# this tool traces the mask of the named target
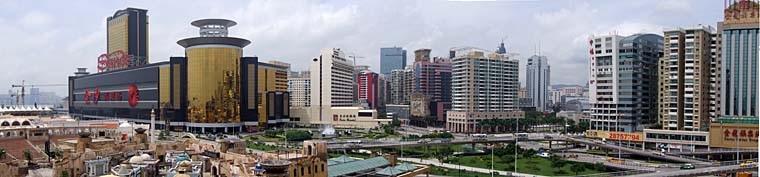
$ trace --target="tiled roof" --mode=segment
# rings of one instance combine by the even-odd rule
[[[330,166],[328,166],[328,177],[334,177],[341,176],[358,172],[370,170],[381,167],[390,165],[389,161],[382,157],[375,157],[370,159],[348,162]]]

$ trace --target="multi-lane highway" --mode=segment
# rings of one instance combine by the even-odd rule
[[[655,173],[650,173],[634,175],[630,177],[683,177],[692,176],[711,175],[728,173],[732,173],[746,171],[755,171],[759,170],[757,166],[748,166],[742,167],[739,165],[729,165],[727,166],[721,166],[711,167],[699,168],[688,170],[659,171]]]
[[[515,140],[514,136],[490,136],[486,137],[467,137],[448,139],[432,139],[429,141],[424,140],[410,141],[405,141],[398,139],[364,140],[338,140],[330,141],[328,145],[328,149],[335,150],[358,149],[386,148],[399,147],[406,146],[404,147],[426,146],[448,144],[461,144],[484,143],[503,143],[514,142]],[[610,149],[618,149],[623,152],[660,159],[671,161],[699,164],[708,163],[703,161],[691,158],[668,155],[655,151],[649,151],[619,146],[581,138],[566,136],[562,136],[555,134],[529,134],[527,138],[522,139],[518,139],[518,141],[565,141],[590,145]]]

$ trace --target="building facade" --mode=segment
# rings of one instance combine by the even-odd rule
[[[405,77],[403,69],[396,69],[391,71],[390,80],[390,103],[393,104],[403,104],[405,99],[404,96],[404,82]]]
[[[288,78],[288,92],[290,92],[290,99],[291,107],[310,107],[310,103],[311,101],[310,97],[311,83],[309,71],[303,71],[299,73],[291,73]]]
[[[741,117],[758,117],[758,54],[758,36],[760,33],[759,6],[757,1],[741,0],[729,4],[724,11],[724,21],[718,23],[718,31],[720,38],[720,47],[718,51],[719,55],[720,77],[719,107],[718,111],[720,116]]]
[[[548,95],[549,96],[548,92],[550,84],[550,68],[546,56],[540,56],[534,55],[527,59],[526,70],[526,80],[527,96],[532,99],[533,105],[537,111],[547,111],[548,99],[549,101]]]
[[[453,51],[455,56],[452,60],[452,109],[447,114],[446,129],[455,132],[480,132],[478,122],[487,119],[521,118],[524,114],[518,110],[518,98],[517,93],[519,88],[518,75],[519,61],[511,58],[509,55],[491,53],[486,55],[485,51],[471,48],[467,50]]]
[[[258,126],[265,127],[282,126],[289,121],[289,106],[290,94],[288,91],[288,82],[289,64],[277,61],[265,63],[259,62],[257,65],[257,76],[258,84],[256,97],[262,98],[257,102],[259,113]]]
[[[590,129],[595,130],[628,132],[641,131],[646,125],[654,123],[656,115],[657,60],[662,54],[663,46],[663,40],[661,36],[653,34],[635,34],[627,37],[616,35],[594,36],[590,38],[589,45],[590,61],[589,84],[589,102],[591,106],[591,125]]]
[[[386,76],[390,76],[393,70],[398,69],[404,69],[407,63],[407,53],[405,49],[398,47],[391,47],[387,48],[381,48],[380,51],[381,57],[380,55],[381,64],[380,71],[381,69],[381,74]]]
[[[113,16],[111,16],[106,19],[107,29],[107,54],[119,53],[119,55],[126,55],[130,60],[129,64],[114,68],[114,67],[99,69],[99,71],[106,71],[121,68],[144,65],[149,63],[148,47],[149,20],[147,14],[147,9],[127,8],[125,9],[116,11]],[[104,64],[99,63],[99,67]]]
[[[429,49],[420,49],[415,51],[415,55],[424,55],[422,56],[415,56],[415,61],[412,68],[414,82],[413,91],[424,95],[428,101],[425,105],[430,105],[423,107],[429,112],[428,116],[433,116],[437,123],[429,122],[431,124],[441,125],[446,119],[445,112],[451,109],[451,69],[452,65],[450,59],[435,57],[431,60],[429,54],[431,50]],[[411,109],[415,109],[413,105]]]
[[[242,49],[251,42],[242,38],[227,37],[227,28],[236,25],[234,21],[219,19],[203,19],[192,22],[192,25],[200,28],[200,37],[192,37],[176,42],[185,48],[186,57],[171,57],[169,61],[86,75],[69,76],[69,112],[71,116],[83,119],[111,119],[116,118],[141,123],[149,123],[154,114],[157,128],[168,128],[175,131],[210,133],[252,131],[258,127],[256,99],[257,78],[255,75],[258,61],[256,57],[242,57]]]
[[[659,118],[663,129],[672,130],[701,131],[706,131],[709,127],[709,105],[710,97],[709,93],[710,85],[710,67],[712,56],[711,50],[712,36],[714,29],[709,26],[695,26],[697,27],[671,29],[665,30],[664,44],[665,48],[663,57],[659,61],[659,96],[658,100]]]
[[[372,109],[378,109],[380,102],[380,97],[381,91],[379,90],[381,86],[380,85],[381,83],[379,74],[373,72],[368,70],[361,70],[357,76],[358,94],[359,103],[366,104],[365,108]]]
[[[346,60],[344,52],[337,48],[326,48],[321,50],[320,55],[312,60],[310,68],[310,100],[311,98],[310,107],[290,107],[292,120],[299,124],[353,128],[374,128],[392,121],[389,119],[378,119],[378,114],[376,110],[369,109],[365,109],[354,104],[353,97],[355,80],[352,80],[354,71],[354,67],[353,62]]]

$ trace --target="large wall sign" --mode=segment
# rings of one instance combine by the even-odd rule
[[[131,84],[128,91],[128,100],[129,104],[131,107],[135,107],[137,105],[139,98],[139,92],[136,86],[137,85]]]
[[[84,94],[85,104],[89,105],[90,104],[98,104],[99,101],[123,101],[122,93],[118,91],[108,92],[101,92],[99,88],[94,88],[92,92],[88,87]],[[139,95],[137,87],[133,84],[131,84],[128,91],[128,102],[131,107],[135,107],[139,99]]]

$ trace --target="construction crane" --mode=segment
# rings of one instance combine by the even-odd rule
[[[362,56],[357,56],[356,54],[352,53],[347,57],[354,59],[353,60],[353,64],[356,65],[357,65],[356,62],[356,58],[360,58],[361,59],[366,58]]]
[[[20,105],[19,104],[19,98],[21,101],[21,105],[25,105],[25,88],[30,87],[28,88],[40,87],[59,86],[68,86],[65,84],[29,84],[29,85],[25,83],[25,80],[22,80],[22,82],[20,85],[16,84],[12,84],[11,87],[14,88],[20,87],[21,89],[20,94],[17,89],[17,93],[15,95],[11,95],[16,97],[16,106]]]

